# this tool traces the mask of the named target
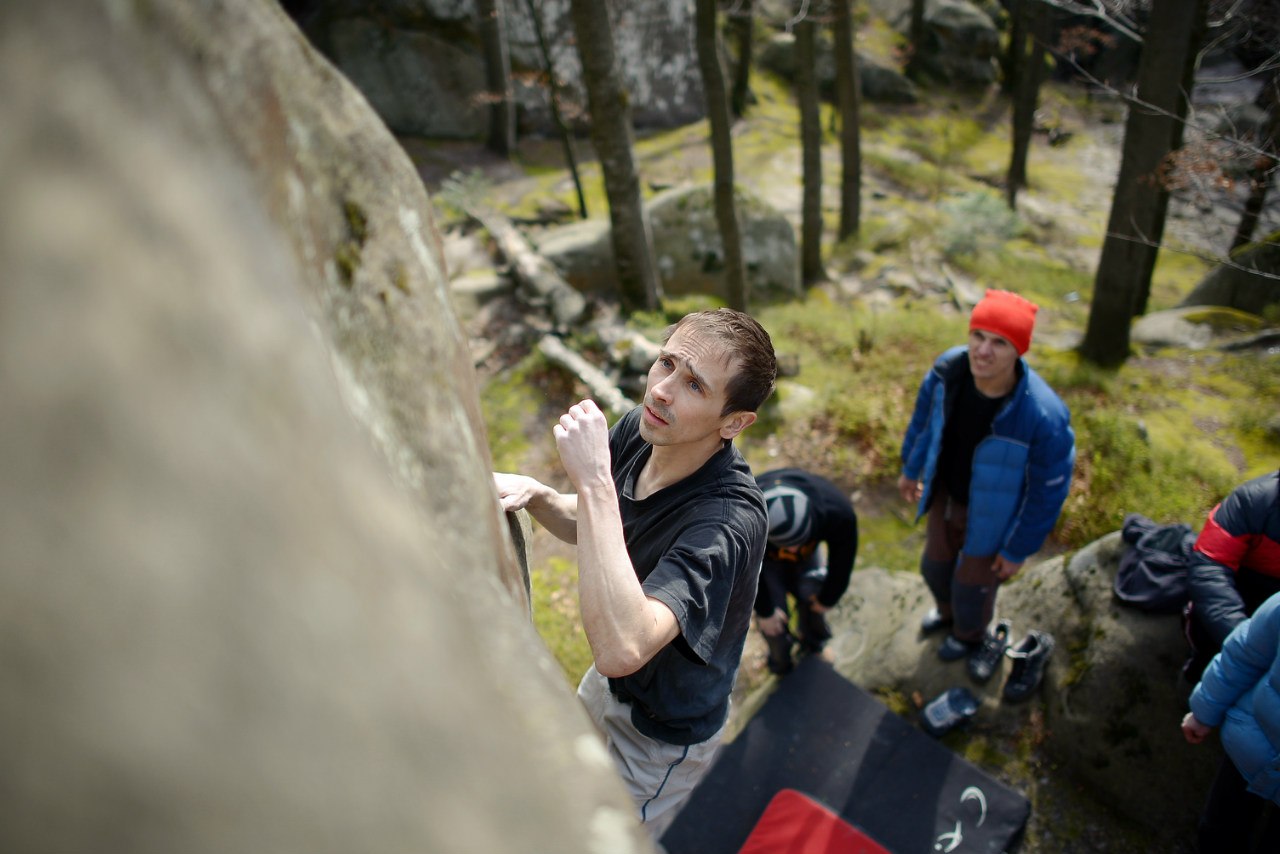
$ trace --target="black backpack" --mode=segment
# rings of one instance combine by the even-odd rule
[[[1127,547],[1121,558],[1114,584],[1114,593],[1123,603],[1140,609],[1157,612],[1177,612],[1189,599],[1187,576],[1196,535],[1188,525],[1180,523],[1160,525],[1140,514],[1132,513],[1125,517],[1122,534]]]

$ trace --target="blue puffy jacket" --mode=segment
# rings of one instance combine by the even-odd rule
[[[1190,710],[1201,723],[1221,729],[1222,746],[1249,785],[1249,791],[1280,804],[1280,594],[1275,594],[1261,605],[1251,618],[1239,624],[1228,636],[1220,653],[1214,658],[1190,697]]]
[[[1019,564],[1038,551],[1055,524],[1070,486],[1076,448],[1068,409],[1054,391],[1020,358],[1016,367],[1018,380],[1009,398],[993,419],[992,433],[980,442],[974,455],[970,489],[966,538],[962,551],[973,556],[999,554],[1007,560]],[[946,421],[961,383],[972,381],[965,344],[944,351],[922,382],[902,447],[903,475],[924,484],[917,519],[929,506]]]

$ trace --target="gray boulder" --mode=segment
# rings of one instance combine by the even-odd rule
[[[986,86],[995,81],[998,73],[997,59],[1000,49],[999,32],[988,14],[965,0],[934,0],[926,7],[924,48],[916,61],[920,72],[941,82],[956,86]]]
[[[647,205],[659,273],[666,295],[709,293],[725,297],[723,250],[710,186],[673,188],[656,195]],[[736,196],[748,285],[753,295],[766,298],[799,294],[798,256],[794,228],[781,212],[739,187]],[[553,262],[570,284],[585,291],[612,293],[617,286],[608,221],[586,220],[548,230],[536,239],[539,252]]]
[[[0,532],[4,568],[0,580],[0,850],[8,852],[486,852],[652,850],[588,720],[529,623],[524,580],[494,494],[468,352],[451,308],[428,198],[405,154],[348,82],[312,50],[272,0],[183,0],[146,4],[70,0],[0,5],[0,185],[17,215],[0,219],[5,278],[0,316]]]
[[[484,63],[473,0],[317,0],[299,20],[311,39],[350,77],[392,129],[399,133],[446,138],[477,138],[486,128]],[[692,10],[688,4],[647,0],[639,3],[613,3],[615,50],[636,127],[669,127],[695,121],[704,115],[704,102],[692,39]],[[554,132],[546,88],[537,82],[545,66],[526,3],[509,3],[502,6],[521,130],[542,133]],[[545,0],[537,4],[563,94],[586,110],[586,101],[567,0]]]
[[[915,84],[896,69],[890,67],[859,51],[857,55],[861,96],[869,101],[881,103],[914,103],[919,99]],[[794,81],[796,68],[794,35],[788,33],[774,34],[759,50],[757,60],[759,66],[790,81]],[[820,34],[816,44],[815,70],[820,92],[824,98],[833,98],[835,93],[835,60],[832,40],[824,33]]]
[[[1224,306],[1257,315],[1262,315],[1280,304],[1280,231],[1242,248],[1232,255],[1232,265],[1221,265],[1208,273],[1181,302],[1181,306]]]
[[[1246,340],[1257,332],[1262,326],[1261,318],[1232,309],[1214,305],[1179,308],[1148,314],[1134,320],[1130,334],[1131,342],[1153,348],[1172,347],[1191,349],[1225,346]]]
[[[983,730],[1012,736],[1027,725],[1033,708],[1043,712],[1048,751],[1082,788],[1130,819],[1163,832],[1190,834],[1220,754],[1216,749],[1186,745],[1178,729],[1189,687],[1182,683],[1179,668],[1187,653],[1177,614],[1153,615],[1118,605],[1111,590],[1123,544],[1117,531],[1066,559],[1060,556],[1029,566],[1001,591],[997,616],[1011,620],[1015,642],[1033,628],[1051,632],[1058,644],[1039,695],[1023,706],[1002,702],[1000,694],[1012,664],[1007,658],[987,685],[974,685],[960,663],[943,663],[934,652],[940,637],[921,638],[917,626],[932,602],[921,579],[915,573],[893,573],[880,569],[859,569],[847,594],[832,616],[836,668],[861,687],[928,699],[955,685],[968,685],[982,701],[976,724]]]

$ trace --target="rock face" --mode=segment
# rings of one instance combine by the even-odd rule
[[[999,34],[990,17],[980,9],[964,0],[935,0],[928,4],[925,19],[925,40],[919,67],[923,73],[954,86],[985,86],[995,81],[997,74],[996,58],[999,52]]]
[[[361,90],[392,129],[398,133],[447,138],[476,138],[484,132],[486,120],[484,63],[472,0],[318,0],[298,4],[294,13],[310,37]],[[705,112],[693,41],[692,5],[678,0],[646,0],[635,3],[612,2],[616,56],[628,91],[633,120],[638,127],[671,127],[698,120]],[[544,62],[526,2],[503,4],[520,124],[524,131],[554,132],[546,89],[535,82],[543,73]],[[567,0],[542,0],[536,3],[556,72],[571,100],[585,109],[586,102]]]
[[[709,293],[726,297],[723,252],[711,188],[703,185],[670,189],[656,195],[647,205],[659,274],[666,295]],[[798,255],[794,228],[780,211],[739,188],[736,197],[748,286],[753,295],[767,298],[799,293]],[[539,253],[553,262],[569,283],[582,290],[609,293],[616,292],[616,275],[607,219],[576,222],[547,231],[537,241]]]
[[[915,85],[903,74],[876,61],[862,52],[858,52],[857,57],[861,96],[869,101],[883,103],[914,103],[919,99]],[[760,67],[792,81],[796,78],[795,37],[789,33],[776,33],[760,47],[757,60]],[[815,73],[822,96],[829,99],[834,98],[836,73],[833,43],[821,30],[816,44]]]
[[[934,652],[940,637],[920,638],[919,620],[932,603],[921,579],[915,574],[861,568],[832,620],[837,669],[868,690],[886,689],[930,698],[955,685],[968,685],[982,700],[976,726],[1006,733],[1024,726],[1034,706],[1043,711],[1048,748],[1061,764],[1058,773],[1068,773],[1092,795],[1132,820],[1190,838],[1220,754],[1216,747],[1186,745],[1178,728],[1190,687],[1181,682],[1180,665],[1187,655],[1179,615],[1153,615],[1119,605],[1111,590],[1123,545],[1118,531],[1065,559],[1058,557],[1030,566],[1001,592],[997,616],[1011,620],[1015,642],[1033,627],[1053,633],[1057,643],[1041,692],[1026,705],[1003,703],[1000,694],[1012,663],[1006,659],[987,685],[974,685],[960,663],[943,663]]]
[[[1232,256],[1233,266],[1221,265],[1210,272],[1179,305],[1185,306],[1224,306],[1262,316],[1268,308],[1280,306],[1280,259],[1280,232],[1268,236],[1256,243],[1244,247]]]
[[[0,182],[13,215],[0,219],[6,285],[0,291],[0,530],[5,570],[0,575],[0,851],[417,852],[651,851],[587,720],[528,621],[526,595],[506,524],[497,510],[467,350],[452,313],[427,197],[409,161],[357,92],[312,50],[273,0],[172,0],[162,3],[71,1],[0,5]]]

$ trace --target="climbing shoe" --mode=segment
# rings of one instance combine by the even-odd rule
[[[945,628],[949,628],[953,624],[953,619],[942,615],[937,607],[933,607],[922,618],[920,627],[922,635],[927,636]]]
[[[938,648],[937,652],[940,659],[944,661],[956,661],[968,657],[979,649],[981,641],[963,641],[949,633]]]
[[[980,704],[977,699],[967,688],[957,687],[945,691],[926,705],[921,714],[921,726],[929,734],[936,738],[940,737],[956,727],[966,724],[976,715]]]
[[[990,630],[986,632],[980,646],[968,659],[967,666],[970,677],[979,684],[986,683],[1000,665],[1004,654],[1010,643],[1011,626],[1008,620],[1001,620]]]
[[[1013,660],[1013,667],[1003,689],[1003,698],[1011,702],[1025,701],[1041,683],[1048,660],[1053,651],[1055,644],[1053,637],[1049,633],[1033,629],[1027,636],[1006,652],[1006,656]]]

